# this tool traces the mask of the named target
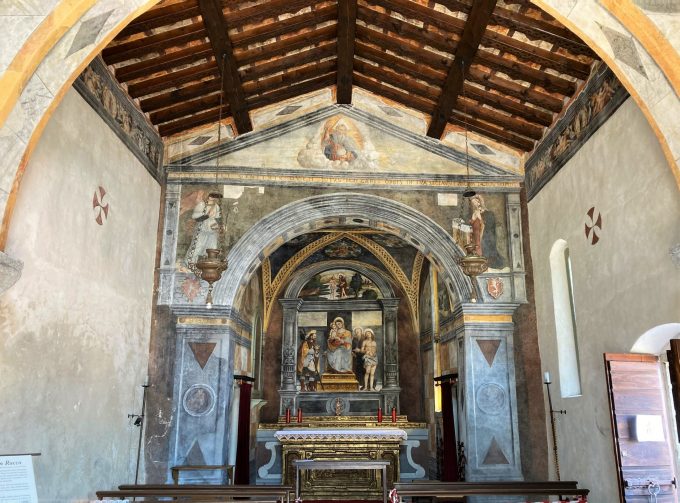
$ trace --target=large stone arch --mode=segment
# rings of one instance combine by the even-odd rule
[[[18,6],[3,17],[7,26],[19,26],[0,41],[2,96],[0,100],[0,146],[5,154],[0,161],[0,212],[2,219],[0,230],[0,250],[4,249],[13,209],[24,169],[47,121],[69,87],[86,65],[133,19],[152,7],[159,0],[60,0],[49,6],[27,7]],[[680,184],[680,133],[676,118],[680,113],[680,99],[674,90],[680,88],[677,72],[664,74],[662,68],[669,68],[667,50],[669,46],[678,54],[678,44],[659,32],[654,38],[643,37],[637,42],[634,33],[641,33],[640,19],[654,23],[644,10],[632,16],[623,15],[638,7],[627,3],[612,15],[608,2],[548,0],[531,1],[554,16],[580,37],[607,62],[642,109],[659,140],[679,186]],[[71,52],[73,42],[83,24],[108,12],[108,16],[101,30],[81,49]],[[644,68],[644,75],[636,68],[629,65],[615,47],[626,42],[636,50]],[[603,26],[618,33],[619,43],[607,39]]]
[[[347,260],[333,260],[316,263],[301,269],[294,274],[287,287],[284,294],[284,298],[292,299],[297,297],[304,286],[317,274],[332,268],[344,268],[356,271],[370,279],[378,288],[384,297],[394,297],[394,290],[381,274],[372,268],[370,268],[360,262]]]
[[[336,193],[302,199],[286,205],[265,217],[247,231],[231,249],[228,256],[229,267],[215,287],[214,296],[215,304],[233,306],[239,287],[247,282],[264,260],[263,250],[269,250],[275,243],[289,240],[296,236],[313,230],[337,224],[376,228],[396,233],[420,251],[439,269],[450,292],[460,299],[468,299],[472,282],[462,272],[456,262],[462,254],[452,237],[432,219],[407,205],[378,196],[354,193]]]

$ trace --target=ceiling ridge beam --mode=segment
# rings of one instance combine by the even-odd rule
[[[352,98],[352,79],[355,47],[357,11],[357,0],[338,0],[338,27],[337,50],[338,57],[337,76],[337,90],[336,95],[338,104],[351,104]]]
[[[465,78],[495,8],[497,0],[479,0],[474,3],[469,15],[462,35],[457,47],[455,57],[448,74],[428,128],[427,135],[440,140],[447,123],[453,112],[458,96],[463,88]]]
[[[226,95],[238,134],[250,132],[253,128],[249,114],[245,95],[231,41],[228,34],[229,27],[222,9],[221,0],[198,0],[199,7],[222,78],[223,82],[222,92]]]

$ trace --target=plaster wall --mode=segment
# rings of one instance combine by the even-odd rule
[[[147,374],[154,265],[160,195],[160,187],[111,130],[74,90],[69,91],[53,116],[27,168],[7,244],[7,252],[25,263],[21,279],[0,298],[0,395],[4,407],[0,408],[0,442],[3,452],[42,452],[42,456],[34,460],[40,502],[55,502],[94,499],[94,491],[134,480],[138,429],[130,424],[126,414],[141,411],[141,386]],[[98,225],[92,199],[95,192],[103,205],[108,204],[108,218]],[[102,197],[98,187],[103,187],[107,193]]]
[[[529,221],[540,351],[543,370],[551,371],[554,408],[568,411],[558,419],[558,439],[561,475],[563,480],[578,480],[582,486],[591,489],[592,501],[617,501],[618,493],[603,360],[603,352],[629,352],[638,337],[655,326],[676,321],[680,316],[680,271],[672,262],[669,250],[680,238],[680,199],[677,186],[652,130],[634,101],[629,98],[529,204]],[[553,245],[559,239],[567,240],[572,263],[578,349],[583,396],[561,399],[549,254]],[[598,231],[600,241],[593,245],[584,232],[585,223],[590,223],[587,213],[592,206],[602,217],[602,229]]]

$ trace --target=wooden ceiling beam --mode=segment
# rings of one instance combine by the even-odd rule
[[[147,32],[159,27],[168,26],[182,21],[200,16],[200,12],[195,0],[192,1],[156,8],[149,10],[134,20],[118,34],[115,40],[120,40],[139,33]]]
[[[338,104],[351,104],[352,100],[352,81],[355,46],[355,36],[357,13],[357,0],[338,0],[338,28],[337,51],[338,56],[337,77],[337,89],[336,96]]]
[[[260,61],[265,61],[272,58],[286,54],[293,51],[324,42],[335,39],[337,35],[337,24],[333,24],[313,31],[296,35],[271,43],[265,44],[261,46],[246,50],[236,51],[235,56],[240,67]]]
[[[232,44],[228,34],[229,26],[223,12],[220,0],[198,0],[199,6],[218,66],[222,75],[223,87],[222,91],[227,98],[238,133],[242,134],[252,131],[253,127],[249,116],[242,84]]]
[[[284,20],[265,24],[242,32],[234,33],[231,38],[234,47],[241,47],[266,41],[285,34],[292,33],[318,25],[338,18],[338,5],[330,5],[307,13],[288,18]]]
[[[436,105],[434,101],[424,99],[386,85],[374,80],[369,76],[356,72],[354,73],[354,81],[355,85],[380,96],[384,97],[401,104],[407,107],[425,114],[430,115],[434,109]]]
[[[358,72],[364,75],[373,77],[380,81],[402,90],[407,93],[412,93],[434,102],[438,99],[439,93],[439,88],[425,84],[416,80],[412,76],[407,76],[391,69],[374,65],[358,58],[355,62],[355,67]]]
[[[217,107],[197,113],[194,115],[163,124],[158,127],[159,133],[162,137],[166,137],[187,131],[203,125],[217,122],[221,116],[222,118],[229,117],[229,106],[224,104],[221,115]]]
[[[165,31],[161,33],[117,45],[109,46],[102,51],[102,55],[107,64],[111,65],[134,59],[153,53],[160,53],[166,49],[185,45],[196,40],[203,40],[208,36],[201,21],[196,23]]]
[[[209,108],[219,107],[220,101],[220,91],[210,93],[194,99],[183,101],[172,106],[150,113],[149,118],[152,123],[156,125],[172,121],[184,117],[189,116]]]
[[[213,57],[213,52],[209,43],[205,43],[169,53],[159,57],[152,58],[139,62],[119,67],[115,69],[115,75],[119,82],[126,82],[149,76],[162,71],[166,71],[183,65],[194,64],[203,59],[209,59]]]
[[[469,80],[509,96],[517,98],[552,112],[560,112],[564,104],[563,99],[554,96],[521,84],[497,75],[477,65],[472,65],[469,71],[468,76]]]
[[[577,83],[533,67],[524,63],[500,56],[483,49],[480,49],[477,53],[477,57],[475,62],[488,67],[493,70],[502,72],[508,75],[512,78],[525,81],[531,84],[539,86],[547,91],[566,96],[574,95]]]
[[[475,119],[470,117],[465,118],[462,114],[456,113],[450,120],[451,123],[467,129],[498,142],[524,152],[528,152],[534,149],[534,142],[523,137],[504,130],[487,123]]]
[[[250,81],[259,79],[285,70],[296,65],[300,65],[309,63],[331,57],[336,55],[336,43],[331,41],[310,49],[287,56],[280,57],[269,61],[245,68],[240,71],[241,77],[244,83]]]
[[[369,4],[381,7],[388,10],[396,12],[406,18],[416,20],[434,26],[442,31],[456,35],[460,37],[464,31],[465,21],[438,11],[419,3],[409,0],[368,0]]]
[[[427,135],[434,138],[440,139],[457,101],[458,96],[463,87],[467,72],[478,50],[482,37],[498,0],[477,0],[470,11],[461,39],[457,47],[455,57],[448,74],[428,128]]]
[[[219,75],[215,61],[211,59],[207,62],[180,70],[133,83],[128,85],[127,90],[129,95],[133,98],[137,98],[157,93],[192,82],[196,82],[214,75]]]

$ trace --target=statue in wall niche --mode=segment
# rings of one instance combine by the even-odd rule
[[[316,343],[316,330],[311,330],[306,336],[299,348],[298,352],[297,367],[297,374],[301,391],[317,391],[317,384],[320,380],[319,369],[320,348]]]
[[[330,330],[327,341],[327,355],[328,371],[336,373],[347,373],[352,374],[352,335],[350,331],[345,328],[345,323],[342,317],[336,317],[330,325]]]

